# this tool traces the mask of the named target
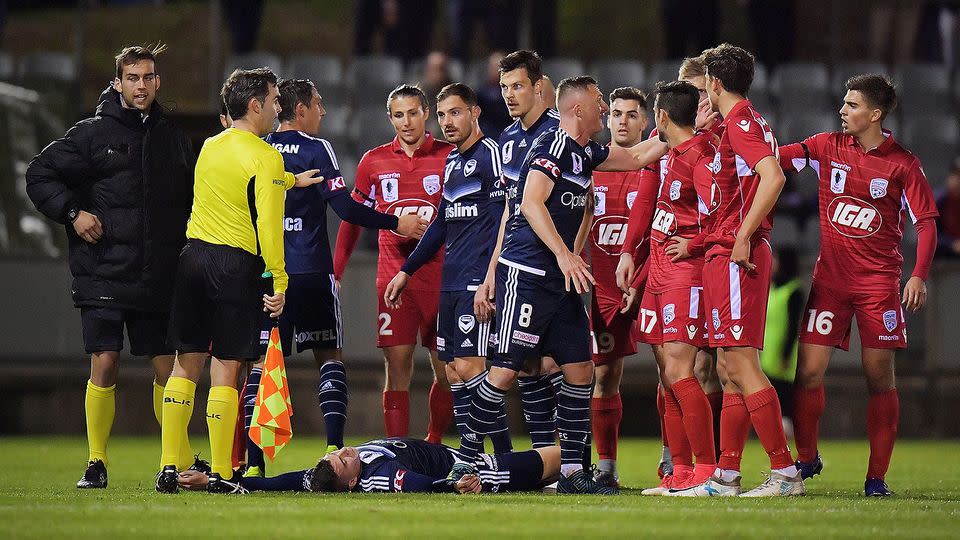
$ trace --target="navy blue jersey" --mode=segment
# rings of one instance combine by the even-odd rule
[[[494,245],[504,205],[502,190],[497,189],[502,174],[498,144],[486,136],[461,153],[456,148],[448,155],[444,170],[443,196],[438,211],[440,216],[430,226],[401,269],[410,274],[431,259],[443,243],[444,250],[441,291],[475,290],[484,279]]]
[[[502,132],[499,138],[499,142],[501,153],[503,175],[503,182],[500,187],[503,191],[499,193],[501,197],[505,196],[508,200],[514,198],[517,192],[516,187],[528,153],[537,137],[549,130],[559,127],[559,113],[554,109],[547,109],[542,114],[528,129],[524,129],[519,119],[516,120]]]
[[[286,272],[290,274],[321,273],[327,274],[334,273],[327,229],[326,211],[328,199],[346,189],[332,145],[326,140],[310,136],[298,131],[292,130],[270,133],[265,140],[282,154],[286,171],[296,174],[312,169],[319,169],[319,175],[324,177],[325,181],[309,187],[288,190],[286,194],[284,221],[284,249]]]
[[[448,474],[456,461],[463,461],[457,451],[447,446],[430,443],[420,439],[406,438],[389,438],[370,441],[356,447],[362,463],[360,477],[356,489],[362,491],[429,491],[429,484],[433,481],[445,478]],[[403,489],[409,481],[410,485]]]
[[[590,140],[585,147],[581,146],[561,128],[548,130],[536,139],[521,170],[517,185],[518,195],[510,202],[512,211],[507,224],[500,261],[505,264],[536,275],[562,279],[562,274],[553,254],[536,234],[526,219],[519,211],[527,176],[530,170],[535,170],[543,173],[555,183],[554,187],[546,200],[545,205],[564,244],[572,251],[577,234],[583,219],[588,197],[592,197],[591,186],[593,169],[608,157],[609,148]]]

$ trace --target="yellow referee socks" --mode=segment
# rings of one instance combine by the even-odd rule
[[[193,411],[196,383],[185,378],[177,377],[170,377],[164,389],[161,418],[161,453],[160,466],[173,465],[182,469],[184,459],[189,459],[182,456],[182,449],[187,442],[187,427]],[[187,467],[193,461],[188,461]]]
[[[206,414],[211,450],[211,464],[212,472],[219,473],[223,478],[228,479],[232,477],[232,451],[238,411],[239,398],[237,389],[227,386],[217,386],[211,388],[208,396]]]
[[[181,446],[177,463],[178,470],[184,470],[188,468],[193,464],[194,454],[190,444],[188,432],[185,426],[185,432],[182,438]],[[154,379],[153,386],[153,402],[155,417],[162,428],[163,404],[163,395],[166,387],[159,385]],[[187,419],[187,425],[189,425],[190,419],[192,417],[193,405],[189,405],[190,415]]]
[[[100,460],[107,464],[106,448],[115,415],[115,393],[116,385],[104,388],[95,385],[88,380],[85,398],[85,413],[90,461]]]

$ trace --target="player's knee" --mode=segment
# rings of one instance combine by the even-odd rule
[[[824,375],[823,371],[812,365],[798,365],[794,385],[801,388],[814,388],[823,384],[824,379]]]
[[[619,393],[620,381],[619,372],[608,369],[601,369],[601,367],[597,367],[595,374],[596,381],[594,395],[597,397],[610,397]]]
[[[866,378],[868,391],[871,395],[885,392],[895,388],[895,379],[894,375],[891,371],[890,373],[868,373]]]

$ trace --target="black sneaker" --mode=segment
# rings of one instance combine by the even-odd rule
[[[618,476],[611,471],[603,471],[596,469],[591,472],[593,472],[593,480],[599,485],[605,487],[620,488]]]
[[[166,465],[161,471],[157,473],[155,487],[157,492],[164,493],[177,493],[179,488],[177,478],[177,471],[175,466],[171,465]]]
[[[201,472],[208,475],[212,472],[211,466],[209,462],[200,458],[198,453],[196,454],[194,463],[187,469]]]
[[[228,480],[224,479],[217,473],[210,473],[207,489],[208,493],[231,494],[245,494],[250,493],[239,482],[240,475],[235,474],[233,479]]]
[[[81,479],[77,482],[76,487],[80,489],[103,489],[107,487],[108,483],[107,470],[102,460],[97,460],[89,461],[86,469]]]
[[[614,495],[619,493],[619,489],[612,487],[605,487],[600,485],[583,470],[581,469],[567,477],[561,476],[558,482],[557,491],[558,494],[585,494]]]

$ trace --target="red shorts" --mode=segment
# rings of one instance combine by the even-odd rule
[[[800,342],[835,347],[848,351],[852,319],[855,314],[862,347],[881,349],[901,349],[907,346],[906,328],[897,284],[888,289],[869,292],[854,292],[829,289],[814,279],[804,314],[799,336]]]
[[[635,341],[632,335],[632,329],[636,314],[628,313],[623,315],[619,312],[622,308],[622,299],[614,299],[598,295],[595,290],[592,301],[590,322],[594,341],[592,359],[595,365],[606,365],[615,359],[631,355],[637,352]]]
[[[661,345],[667,342],[683,342],[699,348],[705,347],[707,343],[703,318],[702,287],[688,287],[690,288],[673,289],[659,293],[645,291],[640,306],[640,313],[638,319],[639,340],[650,345]]]
[[[771,274],[771,250],[769,244],[764,240],[754,244],[751,253],[751,261],[757,269],[748,271],[731,262],[728,255],[715,255],[705,262],[703,273],[703,280],[705,303],[705,315],[709,336],[709,347],[751,347],[759,350],[763,348],[765,324]]]
[[[418,333],[421,345],[431,350],[436,350],[436,339],[437,317],[439,305],[439,291],[415,291],[407,290],[402,293],[402,304],[396,309],[391,309],[386,306],[384,300],[384,289],[378,286],[378,330],[377,347],[381,348],[400,345],[416,345]]]

